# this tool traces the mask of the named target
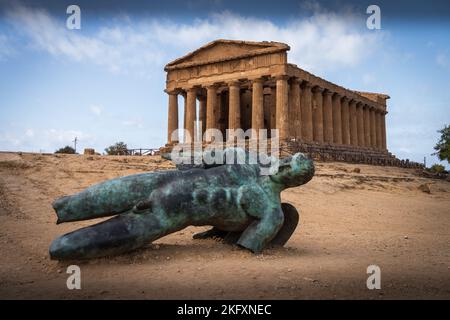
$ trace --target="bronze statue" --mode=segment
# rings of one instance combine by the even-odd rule
[[[292,156],[279,160],[278,172],[271,175],[261,175],[261,166],[257,164],[235,164],[188,166],[178,166],[179,169],[131,175],[106,181],[88,188],[75,195],[59,198],[53,204],[59,223],[117,215],[109,220],[65,234],[54,240],[50,247],[50,258],[59,260],[91,258],[119,254],[136,249],[164,236],[190,226],[213,226],[211,230],[195,235],[194,238],[220,237],[256,253],[260,252],[269,244],[284,245],[296,228],[298,221],[298,214],[294,206],[280,202],[280,192],[287,188],[294,187],[307,183],[314,175],[314,163],[300,152]]]

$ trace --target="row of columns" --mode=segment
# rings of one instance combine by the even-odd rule
[[[288,89],[287,76],[282,76],[276,79],[276,126],[279,130],[280,138],[284,138],[288,136]],[[206,129],[210,129],[217,128],[217,121],[215,111],[217,108],[217,85],[206,86],[206,98],[199,95],[199,119],[203,126],[201,131],[202,135]],[[252,80],[252,111],[251,128],[257,130],[264,129],[264,94],[263,89],[264,80],[262,78]],[[241,127],[240,85],[240,81],[232,81],[227,84],[229,91],[229,110],[228,129],[237,129]],[[193,138],[196,131],[195,125],[196,116],[196,99],[198,88],[190,88],[181,93],[185,100],[184,128],[188,131],[190,136]],[[178,92],[168,92],[169,97],[168,120],[168,143],[175,143],[179,142],[179,138],[171,135],[178,127]]]
[[[296,78],[290,81],[290,92],[292,116],[295,118],[290,122],[293,127],[290,133],[290,137],[304,141],[371,148],[379,150],[386,150],[385,112],[374,107],[338,94],[317,86],[313,86],[308,82],[301,84]],[[297,130],[300,123],[301,131]],[[295,112],[295,110],[300,110],[300,112]]]
[[[363,147],[382,150],[386,150],[385,112],[374,107],[319,87],[307,82],[302,82],[298,79],[285,76],[276,77],[275,117],[276,127],[279,131],[280,139],[295,138],[307,142],[313,142]],[[198,95],[198,88],[190,88],[185,90],[185,108],[184,127],[193,138],[196,130],[195,125],[196,115],[196,99],[199,98],[199,119],[202,123],[201,134],[207,129],[216,128],[215,110],[217,109],[217,86],[211,85],[206,87],[206,97]],[[264,80],[261,78],[252,80],[252,116],[251,123],[252,129],[264,129]],[[240,92],[240,83],[236,81],[227,82],[229,93],[228,129],[238,129],[241,123]],[[178,138],[172,136],[172,132],[178,128],[178,92],[169,92],[168,125],[168,143],[178,143]]]

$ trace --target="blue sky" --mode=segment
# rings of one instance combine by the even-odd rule
[[[292,46],[288,56],[289,61],[308,71],[350,89],[387,93],[392,97],[388,102],[387,131],[388,149],[399,157],[421,162],[426,155],[428,164],[438,161],[431,153],[439,136],[437,130],[450,122],[450,5],[445,1],[376,1],[195,1],[37,1],[0,1],[0,150],[53,152],[57,148],[70,144],[76,135],[79,140],[79,148],[92,147],[99,151],[119,140],[135,148],[159,147],[166,142],[167,98],[164,92],[165,76],[163,69],[166,63],[216,38],[282,41]],[[381,30],[369,30],[366,26],[366,7],[375,3],[381,7]],[[66,9],[72,3],[81,7],[81,30],[68,30],[65,25],[67,17]]]

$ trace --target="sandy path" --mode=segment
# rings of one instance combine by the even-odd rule
[[[288,190],[282,194],[283,199],[293,204],[301,211],[301,225],[284,248],[267,250],[261,255],[254,255],[246,251],[212,240],[192,240],[192,234],[206,228],[189,228],[166,237],[140,251],[110,259],[100,259],[84,262],[76,262],[82,269],[82,290],[70,290],[66,288],[66,268],[68,264],[49,260],[47,250],[52,239],[61,234],[92,223],[85,222],[55,225],[55,217],[50,204],[56,197],[76,192],[94,183],[106,179],[150,170],[171,168],[171,164],[156,157],[113,157],[0,153],[0,298],[271,298],[450,298],[450,182],[420,178],[414,170],[338,163],[318,163],[316,177],[305,186]],[[367,290],[366,285],[366,267],[372,263],[381,267],[381,290]],[[424,193],[416,188],[423,183],[431,183],[431,194]],[[359,167],[362,173],[353,173],[354,167]]]

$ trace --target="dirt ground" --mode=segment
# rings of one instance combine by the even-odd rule
[[[102,180],[140,172],[172,168],[172,164],[158,157],[131,157],[0,153],[0,298],[56,299],[169,299],[324,299],[417,299],[427,298],[450,299],[450,182],[426,179],[419,176],[415,170],[339,163],[316,163],[316,176],[306,185],[284,191],[281,198],[299,208],[301,224],[284,248],[272,248],[259,255],[213,240],[192,240],[192,234],[207,229],[191,227],[161,239],[141,250],[119,257],[61,263],[49,259],[48,248],[52,240],[59,235],[93,223],[92,221],[55,225],[56,217],[51,206],[52,201],[60,196],[74,193]],[[367,290],[367,266],[375,264],[381,268],[381,290]],[[78,264],[81,269],[81,290],[67,290],[68,264]],[[420,191],[417,187],[424,183],[430,184],[431,194]],[[355,167],[360,168],[360,173],[352,172]]]

